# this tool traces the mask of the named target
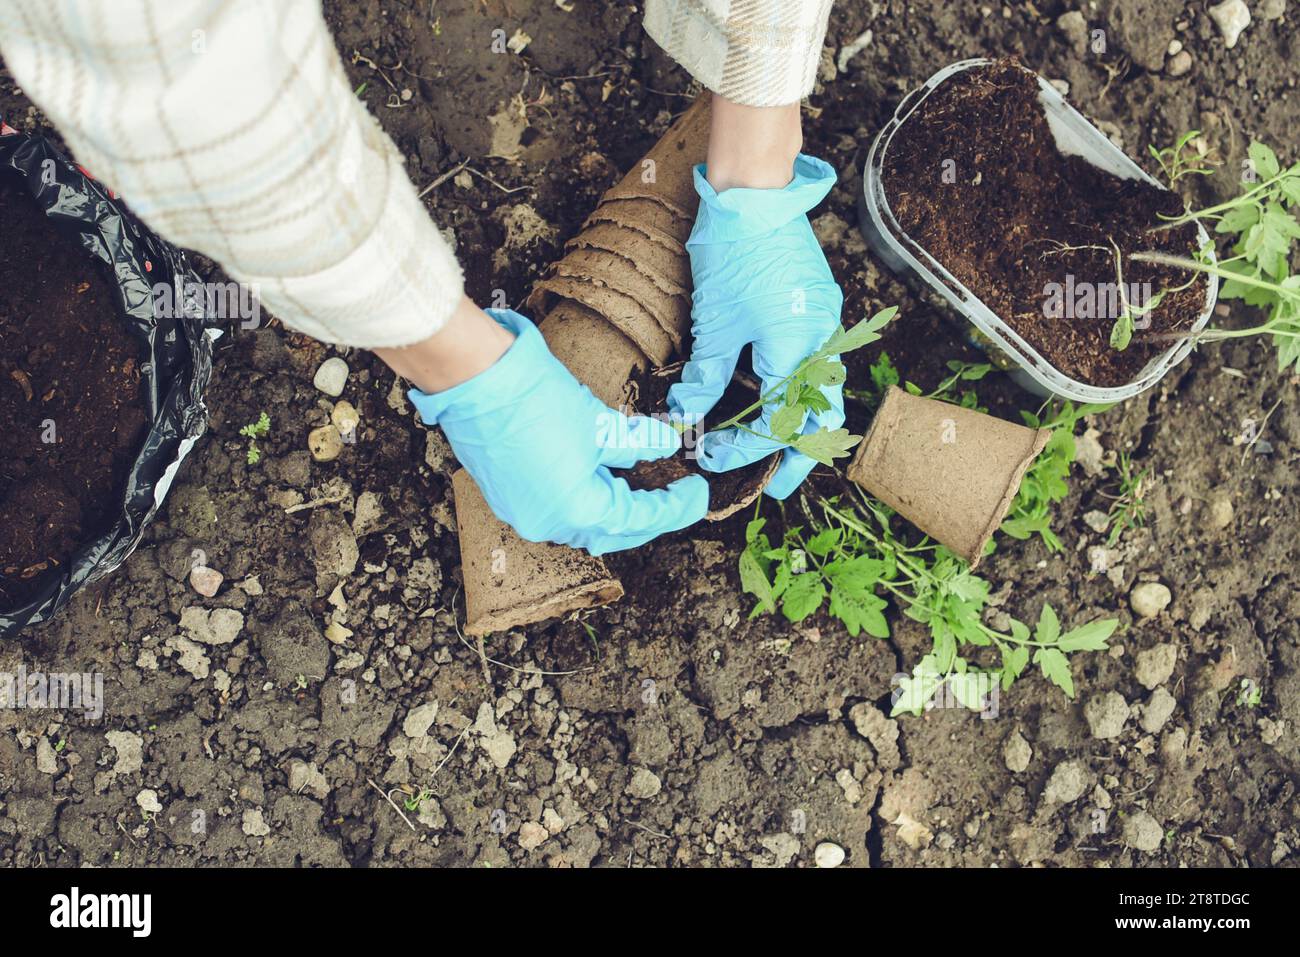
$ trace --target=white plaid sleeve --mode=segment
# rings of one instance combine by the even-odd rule
[[[252,285],[266,309],[300,332],[331,343],[367,347],[407,345],[430,336],[450,317],[464,292],[461,269],[406,176],[399,153],[351,89],[316,0],[3,0],[0,4],[0,53],[25,92],[52,118],[80,163],[122,195],[141,218],[164,237],[218,261],[234,280]]]
[[[795,103],[813,91],[832,0],[646,0],[644,26],[647,33],[708,90],[747,106],[775,106]]]

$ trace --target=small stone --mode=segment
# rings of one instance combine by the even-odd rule
[[[1084,764],[1078,760],[1067,760],[1056,766],[1043,791],[1043,798],[1047,803],[1068,804],[1078,799],[1087,791],[1090,781],[1090,776]]]
[[[192,569],[189,578],[190,585],[198,594],[209,598],[214,597],[224,581],[224,575],[214,569],[200,565]]]
[[[1172,714],[1176,706],[1176,701],[1170,692],[1162,686],[1155,689],[1148,702],[1142,706],[1141,727],[1149,734],[1156,734],[1162,729]]]
[[[360,419],[359,413],[351,403],[346,401],[338,401],[331,412],[331,422],[336,428],[345,443],[354,442]]]
[[[628,787],[627,792],[631,797],[642,800],[651,798],[660,792],[662,785],[657,775],[645,768],[637,768],[634,772]]]
[[[1098,510],[1090,510],[1084,514],[1083,519],[1084,523],[1093,531],[1098,533],[1102,533],[1106,532],[1110,524],[1110,516],[1105,512]]]
[[[139,734],[127,731],[108,731],[104,736],[107,744],[115,750],[117,757],[111,773],[115,776],[131,774],[141,770],[143,755],[143,739]]]
[[[1165,683],[1171,676],[1175,667],[1177,658],[1177,646],[1171,643],[1164,643],[1142,651],[1137,654],[1135,671],[1138,682],[1147,690],[1151,690]]]
[[[437,474],[450,474],[454,469],[456,461],[454,453],[441,430],[437,428],[430,428],[426,433],[424,460],[431,470]]]
[[[415,708],[409,711],[403,723],[403,733],[410,738],[419,738],[425,736],[436,718],[440,706],[436,700]]]
[[[1032,748],[1019,730],[1015,730],[1007,737],[1003,747],[1003,758],[1008,769],[1015,773],[1025,772],[1032,758]]]
[[[232,609],[207,609],[196,606],[191,606],[182,610],[180,624],[181,629],[192,639],[201,643],[211,645],[224,645],[232,643],[239,635],[244,625],[244,616],[239,611]]]
[[[151,789],[143,789],[138,794],[136,798],[137,805],[147,814],[159,814],[163,809],[156,791]]]
[[[39,773],[52,775],[58,772],[58,765],[57,754],[47,738],[42,735],[36,742],[36,768]]]
[[[344,444],[340,432],[336,426],[330,424],[312,430],[309,434],[307,442],[309,450],[314,460],[321,462],[328,462],[337,459],[342,452]]]
[[[1220,493],[1213,496],[1208,505],[1207,512],[1208,523],[1213,528],[1217,530],[1225,529],[1232,524],[1234,517],[1234,508],[1230,496],[1225,493]]]
[[[518,840],[519,846],[526,851],[533,850],[549,839],[550,835],[544,826],[538,823],[529,821],[522,824],[519,829]]]
[[[1151,852],[1158,850],[1164,838],[1163,828],[1147,811],[1138,811],[1129,815],[1124,822],[1123,833],[1124,843],[1138,851]]]
[[[1124,697],[1117,692],[1112,691],[1092,697],[1085,706],[1084,715],[1093,737],[1104,740],[1119,736],[1130,714],[1130,708]]]
[[[494,733],[483,738],[481,744],[490,759],[498,770],[504,770],[509,764],[517,750],[517,746],[513,736],[503,730],[499,730]]]
[[[1283,18],[1287,9],[1287,0],[1262,0],[1258,6],[1257,11],[1262,20],[1275,20]]]
[[[1250,10],[1244,0],[1223,0],[1225,1],[1209,8],[1208,12],[1224,39],[1226,47],[1230,49],[1235,46],[1241,33],[1251,22]]]
[[[840,866],[846,858],[846,852],[842,847],[831,842],[820,842],[814,850],[814,862],[817,868],[834,868]]]
[[[265,836],[271,833],[271,829],[265,821],[262,808],[245,809],[242,816],[242,831],[249,836]]]
[[[315,374],[313,383],[316,388],[327,395],[334,397],[340,396],[346,386],[350,370],[346,362],[338,357],[331,357],[323,362]]]
[[[205,653],[203,647],[195,642],[185,637],[177,635],[167,639],[165,645],[178,653],[177,660],[181,668],[197,679],[201,680],[208,677],[210,668],[211,660]]]
[[[1056,21],[1056,25],[1071,46],[1077,56],[1083,56],[1087,53],[1089,36],[1087,22],[1082,12],[1075,10],[1062,14]]]
[[[290,764],[288,774],[288,782],[290,790],[295,793],[306,792],[323,801],[329,794],[329,788],[327,780],[324,775],[314,764],[295,759]]]
[[[1172,598],[1169,588],[1160,582],[1143,582],[1136,585],[1130,593],[1130,604],[1134,612],[1141,618],[1152,618],[1160,614],[1169,604]]]
[[[1193,64],[1192,55],[1186,50],[1181,50],[1169,58],[1166,64],[1166,72],[1170,77],[1175,78],[1185,76],[1191,71]]]
[[[1188,615],[1188,622],[1192,628],[1198,631],[1205,627],[1212,615],[1216,604],[1214,591],[1210,587],[1202,586],[1195,591],[1191,597]]]

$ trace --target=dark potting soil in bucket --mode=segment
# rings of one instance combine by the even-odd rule
[[[0,607],[11,607],[35,597],[41,571],[66,564],[75,549],[90,537],[104,532],[121,509],[120,493],[148,423],[147,406],[141,387],[142,345],[117,317],[112,288],[93,259],[58,232],[19,183],[0,178],[0,434],[4,434],[4,454],[0,462]]]
[[[896,131],[885,158],[884,185],[892,213],[914,243],[918,243],[1062,373],[1096,386],[1118,386],[1132,381],[1153,357],[1168,349],[1175,333],[1192,327],[1204,309],[1206,288],[1202,277],[1167,296],[1142,321],[1149,322],[1122,351],[1110,346],[1110,334],[1120,312],[1113,243],[1121,253],[1124,288],[1137,302],[1189,283],[1186,272],[1128,259],[1135,252],[1162,251],[1188,257],[1197,250],[1197,230],[1193,224],[1160,230],[1161,218],[1184,213],[1180,197],[1146,182],[1122,179],[1058,150],[1041,102],[1036,77],[1007,60],[954,75],[934,90]]]

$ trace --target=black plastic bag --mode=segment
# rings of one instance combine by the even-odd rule
[[[41,572],[38,595],[18,608],[0,608],[0,638],[9,638],[27,625],[49,620],[77,591],[117,570],[134,550],[162,502],[181,463],[208,425],[203,395],[212,372],[212,343],[217,334],[208,327],[201,302],[187,301],[179,316],[155,317],[154,287],[161,282],[179,290],[199,281],[182,251],[155,236],[104,185],[96,181],[42,137],[19,133],[0,123],[0,176],[20,178],[57,230],[105,265],[104,274],[115,290],[116,316],[104,316],[104,322],[123,321],[146,347],[146,357],[141,366],[150,426],[127,477],[117,518],[106,532],[80,546],[66,565]]]

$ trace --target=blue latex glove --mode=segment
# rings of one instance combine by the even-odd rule
[[[518,337],[507,352],[490,368],[456,387],[430,395],[414,389],[407,393],[426,424],[440,424],[462,465],[474,479],[494,513],[528,541],[549,541],[584,548],[594,555],[636,547],[664,533],[689,526],[706,515],[709,495],[706,479],[697,475],[680,479],[663,490],[635,491],[609,471],[674,454],[682,444],[678,432],[664,421],[641,416],[629,417],[604,405],[552,355],[540,333],[529,320],[510,310],[488,310],[489,316]]]
[[[729,385],[743,347],[752,343],[753,367],[765,393],[790,374],[839,327],[843,298],[806,215],[835,186],[836,172],[824,161],[802,154],[796,158],[792,182],[782,189],[732,188],[717,194],[706,180],[704,165],[696,167],[693,178],[701,203],[688,245],[694,280],[692,353],[679,382],[669,390],[669,409],[689,420],[707,415]],[[783,445],[734,428],[704,435],[698,449],[700,467],[716,473],[738,468],[768,456]],[[788,496],[804,481],[816,462],[788,447],[765,493],[780,500]],[[844,419],[842,385],[821,388],[832,409],[806,417],[801,433],[842,426]],[[770,436],[769,417],[775,408],[768,407],[749,427]]]

